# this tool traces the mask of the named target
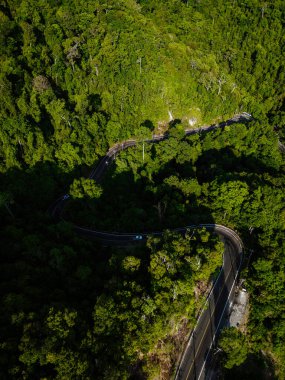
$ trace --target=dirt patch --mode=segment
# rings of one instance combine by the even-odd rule
[[[189,325],[189,321],[187,318],[183,318],[179,323],[175,333],[166,337],[164,340],[159,341],[155,348],[153,352],[148,355],[148,359],[159,367],[159,374],[156,380],[168,380],[170,379],[176,364],[178,361],[181,354],[181,349],[187,341],[190,331]]]
[[[195,299],[197,300],[202,298],[200,297],[206,294],[210,291],[212,284],[208,285],[210,284],[206,281],[199,281],[195,287],[194,289]]]

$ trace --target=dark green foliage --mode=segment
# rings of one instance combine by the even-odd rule
[[[246,360],[248,353],[248,348],[245,336],[239,331],[235,328],[227,328],[229,329],[224,329],[219,341],[219,345],[226,355],[226,359],[224,364],[225,368],[229,369],[242,363]]]
[[[230,226],[239,231],[246,245],[246,254],[253,251],[252,264],[244,273],[251,296],[251,310],[248,328],[247,347],[243,354],[228,359],[228,367],[235,360],[236,366],[245,359],[248,352],[257,354],[260,349],[273,353],[281,374],[284,372],[283,357],[284,331],[283,327],[284,283],[284,213],[285,195],[284,166],[275,133],[266,122],[252,122],[246,126],[239,124],[202,135],[178,139],[173,137],[159,144],[145,145],[144,162],[140,146],[124,151],[116,159],[115,163],[103,182],[104,194],[102,199],[79,204],[70,204],[68,214],[72,218],[81,218],[81,224],[103,229],[129,231],[147,231],[213,221]],[[164,279],[165,268],[158,265],[154,256],[151,266],[155,278],[160,285],[155,285],[157,290],[161,286],[167,288],[171,286],[169,279]],[[188,151],[195,152],[194,165],[187,161]],[[200,265],[194,260],[190,260],[193,265]],[[106,218],[100,220],[102,213]],[[162,260],[163,254],[156,259]],[[230,336],[228,340],[235,339]]]
[[[101,360],[100,367],[105,373],[104,378],[125,378],[128,374],[128,366],[135,364],[144,371],[148,378],[155,363],[158,368],[167,353],[170,357],[170,371],[176,357],[174,347],[178,342],[175,336],[182,327],[186,320],[190,320],[192,325],[202,300],[195,300],[194,290],[196,282],[207,284],[210,276],[221,263],[222,245],[202,230],[184,238],[174,233],[166,232],[163,238],[149,238],[147,253],[138,257],[130,255],[114,253],[109,261],[111,276],[105,279],[104,292],[98,299],[94,309],[94,330],[97,352]],[[166,347],[159,350],[157,346],[160,339]],[[117,358],[111,369],[107,363],[115,357]],[[203,242],[206,238],[208,244],[207,249]],[[118,272],[122,267],[124,272]],[[167,346],[170,352],[165,352]],[[149,360],[150,354],[154,359]]]
[[[52,202],[62,194],[70,193],[74,199],[67,201],[64,219],[98,228],[137,232],[171,228],[203,222],[224,224],[235,228],[241,235],[248,251],[253,253],[244,274],[252,298],[246,341],[249,357],[265,352],[275,360],[277,376],[282,379],[285,373],[284,280],[285,263],[284,258],[285,205],[284,158],[278,149],[278,140],[285,142],[284,59],[284,1],[163,0],[71,0],[8,0],[0,4],[0,236],[1,240],[0,313],[0,379],[123,379],[141,376],[153,378],[173,371],[177,353],[202,301],[202,295],[219,265],[221,247],[214,237],[202,231],[182,237],[167,231],[161,241],[150,237],[148,247],[125,250],[108,248],[78,238],[67,221],[54,224],[46,212]],[[137,147],[122,152],[111,167],[101,186],[88,179],[89,170],[113,144],[135,136],[139,142]],[[220,130],[184,137],[184,129],[225,120],[242,111],[251,112],[255,119],[249,123],[227,126]],[[147,144],[144,140],[167,129],[170,138],[158,144]],[[239,345],[245,339],[236,332],[227,339]]]

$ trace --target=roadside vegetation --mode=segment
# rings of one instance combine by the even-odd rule
[[[245,243],[248,264],[243,273],[250,296],[250,312],[246,334],[226,332],[221,340],[227,371],[243,362],[243,372],[252,357],[270,357],[277,379],[285,376],[284,278],[285,268],[285,193],[284,158],[278,148],[278,140],[285,142],[284,63],[284,29],[285,5],[283,0],[230,2],[219,0],[188,1],[172,0],[127,0],[85,1],[3,0],[0,6],[0,237],[1,241],[0,312],[0,379],[85,379],[169,378],[183,341],[193,325],[198,310],[220,264],[222,248],[216,237],[203,231],[181,237],[166,230],[171,228],[203,222],[224,224],[237,230]],[[161,229],[166,231],[162,239],[150,238],[147,245],[130,249],[110,248],[76,237],[69,222],[51,220],[46,210],[60,194],[71,194],[65,212],[66,219],[79,224],[110,230],[140,232]],[[122,152],[111,166],[101,185],[85,178],[111,145],[132,137],[140,140],[136,147]],[[219,122],[245,111],[253,115],[252,122],[185,137],[183,129]],[[167,130],[171,138],[158,144],[143,144],[144,138]],[[226,348],[230,341],[238,353],[236,362]]]

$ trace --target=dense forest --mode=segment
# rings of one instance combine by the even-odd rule
[[[250,296],[250,308],[246,332],[230,329],[223,332],[219,343],[224,378],[261,378],[267,374],[252,371],[253,361],[269,366],[277,379],[285,378],[285,241],[285,166],[280,144],[285,143],[285,63],[285,1],[159,0],[48,0],[1,0],[0,5],[0,94],[0,240],[1,244],[0,309],[0,378],[9,379],[167,379],[172,376],[186,339],[222,261],[223,246],[217,237],[203,230],[189,231],[184,237],[171,232],[171,228],[204,222],[219,223],[234,228],[240,235],[246,247],[246,258],[242,274]],[[142,231],[165,230],[161,238],[150,237],[147,244],[127,248],[109,247],[81,238],[74,233],[72,223],[116,231]],[[137,138],[138,146],[122,151],[112,164],[101,185],[85,178],[111,145],[129,138]],[[245,111],[254,115],[251,121],[185,137],[184,129],[219,123]],[[71,196],[64,211],[64,220],[54,221],[47,211],[54,200],[66,192]],[[159,143],[144,143],[145,138],[167,131],[169,138]]]

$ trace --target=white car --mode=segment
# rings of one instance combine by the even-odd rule
[[[142,240],[143,238],[143,236],[141,235],[136,235],[134,238],[134,240]]]

